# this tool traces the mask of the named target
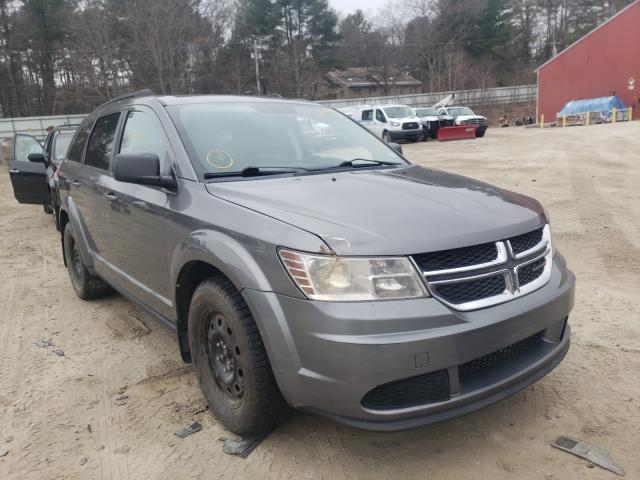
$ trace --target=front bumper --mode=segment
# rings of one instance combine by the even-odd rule
[[[396,141],[400,140],[407,141],[416,141],[422,139],[423,133],[421,128],[417,130],[387,130],[390,136],[392,141]]]
[[[461,312],[450,309],[433,298],[393,301],[338,303],[302,300],[273,293],[245,289],[243,293],[259,325],[279,387],[287,400],[294,407],[312,410],[348,424],[367,429],[390,431],[416,427],[464,414],[504,398],[542,378],[560,362],[569,348],[569,329],[566,322],[574,300],[574,275],[568,270],[561,255],[556,254],[550,281],[540,289],[510,302],[475,311]],[[374,409],[363,406],[363,397],[377,386],[437,371],[446,371],[449,377],[450,397],[443,401],[390,409]],[[540,338],[534,348],[519,357],[461,380],[458,367],[530,337]]]

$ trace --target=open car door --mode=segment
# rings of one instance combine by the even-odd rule
[[[46,175],[46,154],[44,149],[37,139],[29,135],[23,134],[17,134],[14,136],[13,151],[9,166],[10,177],[16,200],[20,203],[50,205],[50,197],[47,186]],[[32,161],[28,158],[31,154]]]

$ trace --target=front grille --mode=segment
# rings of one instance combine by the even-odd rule
[[[542,338],[542,332],[539,333],[501,349],[465,363],[458,367],[459,375],[461,382],[471,377],[489,369],[495,369],[509,362],[514,361],[534,348],[539,344]]]
[[[473,246],[420,254],[413,257],[420,268],[425,272],[466,267],[491,262],[497,258],[498,251],[495,243],[488,243]]]
[[[499,274],[488,277],[473,280],[451,283],[439,284],[434,287],[439,297],[452,304],[460,304],[474,301],[502,294],[506,289],[506,282],[503,274]]]
[[[494,242],[471,246],[418,254],[411,256],[416,265],[423,273],[428,288],[432,295],[449,306],[462,310],[488,307],[527,294],[545,284],[550,276],[550,269],[545,268],[550,239],[547,226],[517,236]],[[518,285],[529,287],[521,290],[517,289]],[[527,263],[532,258],[537,259],[531,263]],[[544,254],[545,258],[536,258]],[[529,257],[528,251],[533,252]]]
[[[406,122],[408,123],[403,123],[402,128],[404,130],[414,130],[419,128],[419,124],[415,122]]]
[[[543,273],[546,262],[546,260],[544,257],[525,265],[521,266],[518,270],[518,277],[519,285],[523,286],[533,281],[539,277]]]
[[[538,229],[509,239],[512,250],[514,254],[519,254],[528,250],[534,247],[540,243],[542,239],[543,233],[543,228]]]
[[[473,125],[484,125],[485,123],[486,122],[482,119],[478,118],[473,118],[468,120],[467,119],[468,124]]]
[[[363,397],[362,404],[366,408],[378,410],[391,410],[405,408],[449,400],[450,396],[449,378],[447,370],[438,371],[391,382],[374,388]]]

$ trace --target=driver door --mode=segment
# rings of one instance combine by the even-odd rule
[[[44,149],[37,139],[32,136],[24,134],[17,134],[14,136],[12,157],[11,156],[9,167],[10,178],[16,200],[20,203],[25,204],[33,204],[50,205],[50,199],[46,178],[46,165],[42,162],[34,162],[29,160],[29,154],[42,154],[46,157],[46,153]]]

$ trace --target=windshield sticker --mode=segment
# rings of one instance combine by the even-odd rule
[[[212,149],[207,153],[206,158],[207,163],[211,166],[215,168],[222,169],[227,169],[233,166],[235,162],[231,154],[225,151],[218,149]]]

